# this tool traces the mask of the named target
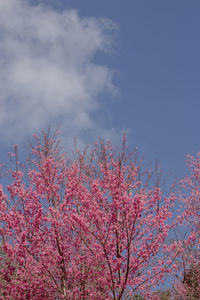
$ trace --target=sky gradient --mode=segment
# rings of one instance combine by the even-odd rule
[[[159,159],[161,167],[166,173],[171,171],[181,177],[185,174],[185,157],[187,153],[194,155],[200,148],[199,134],[200,122],[200,55],[200,5],[199,1],[170,0],[166,1],[154,0],[150,1],[88,0],[46,0],[42,1],[16,0],[0,0],[0,115],[1,161],[5,159],[5,155],[15,143],[23,144],[33,132],[37,133],[51,124],[60,123],[66,147],[72,143],[74,134],[78,137],[80,144],[91,142],[98,136],[110,139],[119,144],[122,132],[127,131],[127,141],[130,148],[137,147],[144,155],[146,161]]]

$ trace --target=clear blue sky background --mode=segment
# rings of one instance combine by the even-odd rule
[[[99,122],[103,123],[104,130],[112,128],[117,136],[124,130],[128,130],[128,143],[132,149],[137,145],[148,161],[158,158],[163,170],[167,172],[172,171],[180,177],[185,174],[185,157],[187,153],[194,154],[200,149],[199,131],[200,127],[200,7],[200,1],[170,0],[166,1],[154,0],[137,0],[122,1],[116,0],[44,0],[44,7],[49,6],[59,13],[72,8],[77,10],[81,19],[91,17],[97,18],[101,17],[110,19],[119,27],[114,32],[110,32],[109,36],[112,40],[112,45],[108,53],[103,53],[97,50],[91,60],[98,65],[106,66],[115,71],[111,81],[119,91],[111,94],[103,91],[92,95],[101,104],[101,108],[90,112],[91,119],[99,118]],[[61,126],[64,118],[58,111],[57,115],[49,113],[49,117],[41,126],[31,127],[37,132],[49,123],[59,119]],[[2,137],[1,151],[6,152],[16,140],[17,132],[14,137],[8,141]],[[17,93],[19,89],[16,82],[16,88],[11,97],[22,95]],[[35,6],[41,1],[24,1]],[[23,141],[30,136],[23,131]],[[13,74],[9,73],[5,80],[8,81]],[[11,96],[4,97],[4,102],[9,100]],[[8,123],[2,122],[5,131]],[[9,128],[9,135],[15,123]],[[24,128],[27,124],[23,124],[20,129]],[[97,130],[97,135],[102,132]]]
[[[96,1],[92,0],[80,1],[64,1],[67,7],[74,7],[78,9],[81,16],[103,16],[111,19],[119,25],[114,53],[110,57],[106,57],[105,62],[121,72],[115,82],[120,91],[120,99],[114,103],[110,103],[105,99],[109,120],[114,127],[120,129],[125,127],[130,129],[128,140],[129,144],[138,146],[149,160],[158,157],[164,169],[171,170],[180,176],[184,170],[184,161],[186,153],[195,154],[200,148],[200,138],[199,134],[200,124],[200,1],[173,0],[163,1],[157,0],[147,1],[122,1],[110,0]]]

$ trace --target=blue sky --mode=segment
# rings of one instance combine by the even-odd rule
[[[196,154],[200,147],[199,135],[200,121],[199,115],[200,109],[200,17],[200,1],[170,0],[166,1],[154,0],[150,1],[88,0],[47,0],[43,1],[15,0],[0,0],[0,85],[1,91],[0,102],[1,106],[0,121],[1,153],[6,153],[14,143],[23,144],[31,134],[47,127],[49,123],[60,123],[66,142],[66,148],[72,142],[72,138],[75,134],[82,144],[93,141],[99,135],[119,143],[122,132],[127,130],[130,149],[137,146],[148,161],[158,158],[165,173],[171,171],[181,177],[185,172],[185,154]],[[0,159],[4,160],[5,156],[1,154]]]

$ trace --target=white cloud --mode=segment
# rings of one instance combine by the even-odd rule
[[[75,10],[66,10],[62,12],[55,11],[49,7],[41,5],[33,6],[26,0],[0,0],[0,132],[1,136],[18,139],[44,128],[51,122],[60,119],[62,125],[67,131],[68,136],[80,136],[82,131],[87,131],[94,135],[96,131],[103,135],[109,135],[109,131],[113,133],[113,129],[109,130],[103,129],[92,117],[92,113],[100,109],[100,104],[97,100],[99,95],[107,90],[112,92],[116,89],[112,84],[113,71],[106,66],[94,64],[94,56],[99,51],[109,51],[112,39],[111,35],[116,26],[108,19],[80,18]]]

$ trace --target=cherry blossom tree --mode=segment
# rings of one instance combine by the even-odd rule
[[[43,141],[35,135],[35,142],[32,146],[32,159],[29,170],[24,170],[17,157],[17,145],[15,149],[16,168],[10,172],[14,181],[6,187],[0,186],[0,211],[2,247],[0,282],[1,299],[131,299],[134,295],[139,294],[150,299],[152,289],[164,280],[166,274],[172,272],[178,248],[176,242],[169,245],[166,241],[169,231],[174,225],[172,211],[175,199],[175,195],[164,196],[158,185],[148,184],[150,177],[148,172],[143,173],[139,163],[130,156],[124,139],[120,149],[113,146],[110,142],[106,143],[100,139],[91,150],[80,151],[76,148],[73,156],[69,154],[60,155],[57,138],[43,132]]]
[[[185,176],[181,183],[184,189],[185,193],[180,197],[183,202],[184,206],[183,214],[179,217],[181,221],[182,225],[184,225],[186,229],[186,236],[184,240],[183,238],[182,244],[184,248],[184,252],[182,252],[180,259],[180,265],[179,276],[177,276],[178,280],[174,288],[175,288],[176,293],[184,299],[200,299],[200,152],[198,152],[196,156],[197,157],[187,156],[187,165],[190,171],[189,175]]]

